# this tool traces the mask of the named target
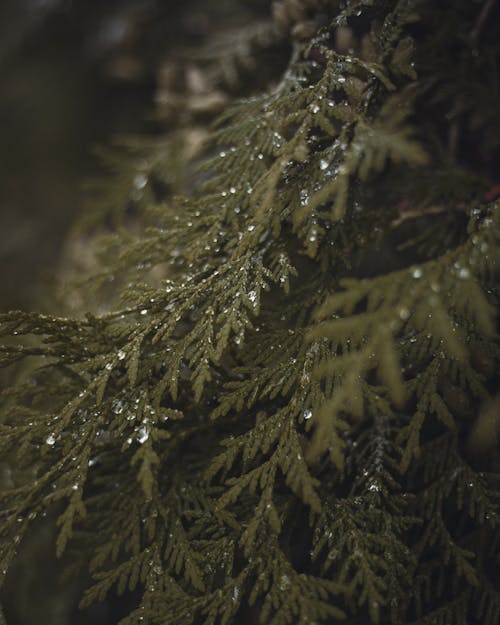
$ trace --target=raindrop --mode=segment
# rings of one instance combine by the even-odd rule
[[[142,174],[137,174],[134,179],[134,187],[139,190],[143,189],[146,185],[148,181],[147,176],[141,173]]]
[[[406,320],[409,318],[410,314],[410,313],[409,309],[405,307],[401,307],[398,312],[399,312],[399,316],[402,320]]]
[[[112,409],[115,414],[121,414],[123,411],[123,402],[120,400],[115,400],[112,405]]]
[[[138,432],[137,441],[141,444],[143,444],[149,437],[149,433],[146,428],[142,427],[143,428],[140,428]]]
[[[458,273],[458,277],[461,279],[468,279],[470,276],[470,270],[466,268],[461,268]]]
[[[273,135],[273,144],[276,148],[280,148],[283,144],[284,139],[283,138],[278,132],[274,132]]]

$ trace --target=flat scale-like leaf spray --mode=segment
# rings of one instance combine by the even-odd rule
[[[4,367],[30,359],[18,384],[4,390],[0,442],[3,458],[14,467],[12,483],[1,492],[1,569],[5,572],[36,517],[57,510],[57,553],[69,546],[94,579],[81,605],[103,600],[111,592],[135,591],[136,607],[120,622],[162,625],[300,624],[495,625],[500,621],[500,480],[497,316],[500,201],[495,193],[500,153],[499,8],[490,2],[457,1],[442,7],[425,0],[281,0],[267,22],[219,38],[200,61],[201,75],[211,76],[217,107],[198,84],[196,98],[188,99],[185,126],[173,126],[156,144],[142,143],[114,166],[118,176],[106,180],[101,209],[121,220],[114,236],[108,238],[85,314],[55,316],[13,311],[0,317],[1,334],[10,339],[0,353]],[[223,108],[209,132],[198,115]],[[268,51],[274,50],[275,67],[259,73]],[[127,219],[124,201],[134,202],[135,214]]]

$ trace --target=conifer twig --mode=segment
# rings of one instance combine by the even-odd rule
[[[470,34],[470,40],[473,45],[476,44],[482,29],[493,7],[495,0],[485,0],[477,19],[473,29]]]
[[[401,202],[399,206],[399,216],[390,223],[394,227],[398,227],[403,223],[409,220],[417,219],[424,216],[444,213],[449,211],[449,207],[441,204],[439,205],[434,205],[424,208],[413,208],[406,202]]]

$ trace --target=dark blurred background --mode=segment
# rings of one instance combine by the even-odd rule
[[[97,144],[104,144],[117,135],[148,131],[152,124],[144,121],[152,105],[158,66],[169,47],[175,45],[178,22],[176,15],[179,3],[151,0],[0,0],[0,309],[43,307],[47,284],[56,270],[67,232],[82,210],[82,181],[99,174],[99,165],[91,150]]]

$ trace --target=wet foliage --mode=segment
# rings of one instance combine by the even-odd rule
[[[281,0],[266,19],[256,2],[255,21],[227,28],[201,52],[189,50],[175,68],[167,66],[158,102],[167,129],[160,138],[137,140],[106,154],[110,174],[95,192],[94,216],[86,228],[109,231],[98,245],[98,270],[77,287],[85,311],[55,315],[15,312],[0,316],[0,331],[8,339],[0,354],[1,365],[19,368],[19,383],[4,390],[0,447],[12,470],[1,496],[1,563],[5,573],[36,518],[57,510],[57,553],[66,552],[72,567],[87,570],[93,580],[81,601],[83,608],[114,593],[132,593],[136,603],[119,623],[160,625],[301,624],[496,625],[500,616],[500,486],[497,311],[500,207],[497,171],[500,144],[499,33],[498,7],[463,0],[443,10],[426,0]]]

